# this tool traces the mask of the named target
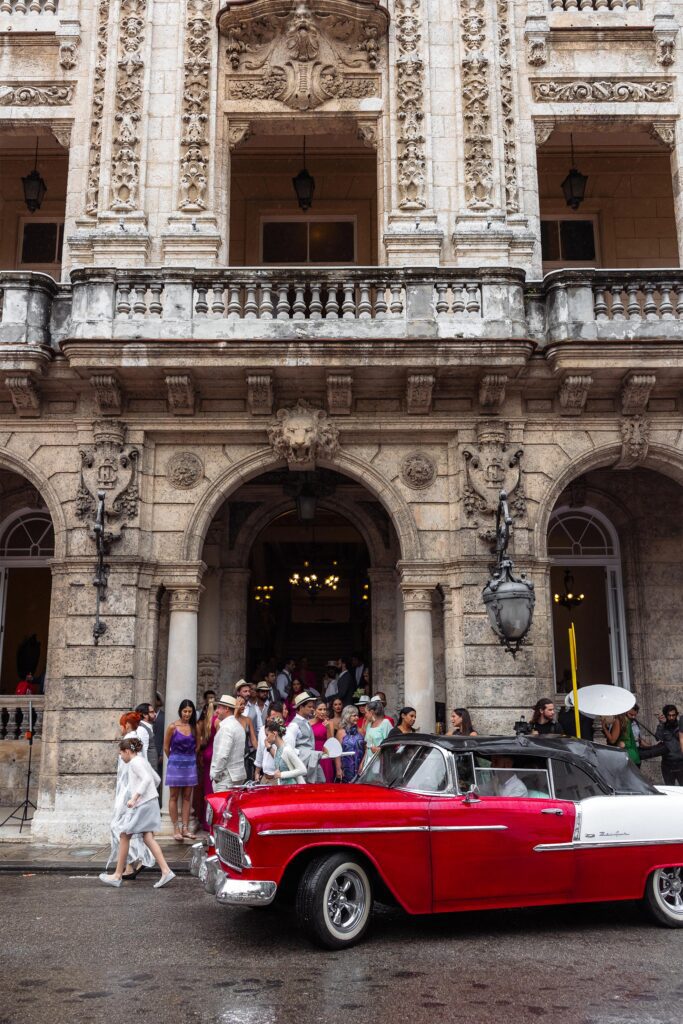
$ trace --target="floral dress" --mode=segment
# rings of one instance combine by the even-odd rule
[[[365,740],[363,736],[356,725],[350,726],[345,731],[345,735],[341,742],[342,749],[343,753],[351,752],[354,756],[346,756],[341,758],[342,763],[343,779],[345,783],[351,782],[358,773],[362,762],[365,751]]]

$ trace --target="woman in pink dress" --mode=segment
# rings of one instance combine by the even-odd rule
[[[208,832],[209,826],[206,817],[206,797],[214,792],[210,776],[210,769],[213,752],[213,746],[218,724],[217,716],[214,712],[214,705],[212,701],[208,706],[205,717],[202,721],[202,747],[200,753],[200,764],[201,768],[200,783],[202,791],[201,796],[201,813],[197,815],[202,829]]]
[[[315,751],[322,751],[325,743],[328,738],[328,730],[327,726],[328,714],[328,710],[326,701],[321,699],[317,702],[313,718],[311,720],[311,726],[315,741]],[[334,782],[335,767],[333,759],[324,759],[321,763],[326,782]]]

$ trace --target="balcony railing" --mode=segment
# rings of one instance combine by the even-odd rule
[[[21,14],[25,15],[44,14],[55,14],[58,7],[58,0],[0,0],[0,14]]]
[[[561,340],[683,340],[683,270],[679,268],[642,270],[578,269],[552,271],[541,282],[525,282],[523,271],[512,268],[451,269],[354,268],[350,270],[237,268],[197,270],[169,268],[134,271],[84,267],[72,273],[71,283],[58,284],[44,273],[0,272],[0,361],[0,369],[36,371],[63,342],[115,343],[205,341],[246,342],[259,339],[289,343],[301,341],[486,340],[513,341],[532,338],[539,346]]]
[[[25,740],[31,727],[29,722],[33,721],[33,732],[34,738],[40,738],[42,734],[44,702],[44,697],[40,695],[28,697],[0,694],[0,741],[13,740]]]
[[[549,0],[551,11],[562,11],[571,12],[588,10],[599,11],[609,10],[611,11],[638,10],[642,9],[642,0]]]

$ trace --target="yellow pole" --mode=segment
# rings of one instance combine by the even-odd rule
[[[577,667],[578,669],[575,628],[573,622],[569,628],[569,639],[570,659],[575,722],[576,736],[580,739],[581,733],[578,700]]]

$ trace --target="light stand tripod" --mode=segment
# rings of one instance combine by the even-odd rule
[[[29,816],[29,808],[36,810],[36,806],[29,798],[31,776],[32,772],[32,754],[34,731],[33,712],[32,703],[29,699],[28,711],[29,727],[26,734],[29,742],[29,751],[26,784],[25,797],[23,801],[0,823],[0,827],[4,826],[9,820],[16,819],[20,822],[19,827],[20,834],[25,824],[29,823],[32,819],[32,815]]]

